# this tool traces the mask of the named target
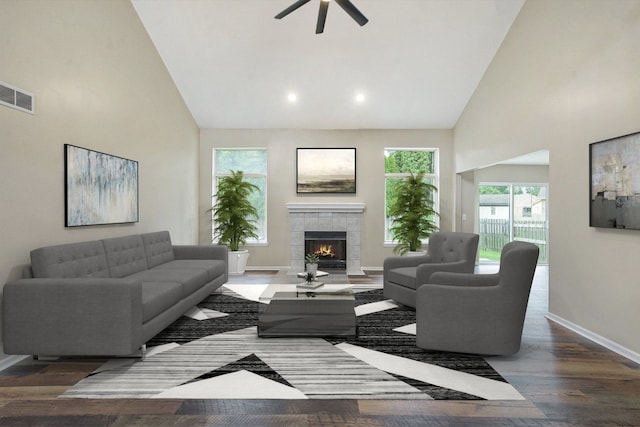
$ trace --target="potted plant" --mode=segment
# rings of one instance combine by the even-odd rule
[[[256,208],[250,203],[249,196],[254,191],[260,191],[257,186],[245,180],[242,171],[230,171],[231,175],[219,178],[218,185],[214,206],[207,212],[213,212],[214,232],[214,240],[221,244],[227,245],[229,249],[229,274],[244,274],[249,254],[248,250],[240,250],[240,246],[244,246],[249,238],[258,238],[256,222],[258,215]]]
[[[315,275],[316,277],[318,267],[319,257],[316,253],[310,253],[305,256],[306,269],[307,273],[308,273],[312,274],[315,279]]]
[[[435,221],[438,214],[434,209],[433,195],[438,190],[435,186],[424,181],[424,173],[421,172],[410,176],[400,181],[395,190],[396,196],[389,208],[389,215],[392,219],[391,233],[397,244],[394,248],[394,253],[402,255],[420,251],[422,247],[422,241],[430,236],[438,227]]]

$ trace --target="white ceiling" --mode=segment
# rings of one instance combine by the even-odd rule
[[[330,4],[324,34],[315,35],[319,0],[313,0],[281,20],[273,18],[296,0],[131,0],[144,25],[198,125],[202,128],[379,129],[448,129],[453,128],[521,8],[525,0],[351,0],[370,22],[361,28],[336,4]],[[298,102],[290,103],[286,97],[291,90],[298,94]],[[353,99],[361,91],[367,98],[359,104]]]

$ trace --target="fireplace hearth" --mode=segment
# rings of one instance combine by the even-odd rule
[[[347,263],[347,233],[342,231],[305,231],[304,235],[305,243],[305,254],[314,254],[319,257],[318,266],[319,269],[334,269],[345,270]]]

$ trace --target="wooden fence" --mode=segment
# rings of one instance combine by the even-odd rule
[[[492,252],[501,252],[503,246],[510,241],[510,223],[508,219],[479,219],[479,232],[480,236],[479,249]],[[513,240],[532,242],[540,247],[540,262],[546,262],[547,229],[545,221],[515,221],[513,228]]]

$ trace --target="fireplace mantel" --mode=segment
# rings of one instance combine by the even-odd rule
[[[286,205],[289,213],[325,212],[344,213],[363,213],[365,208],[365,203],[295,203],[287,203]]]

